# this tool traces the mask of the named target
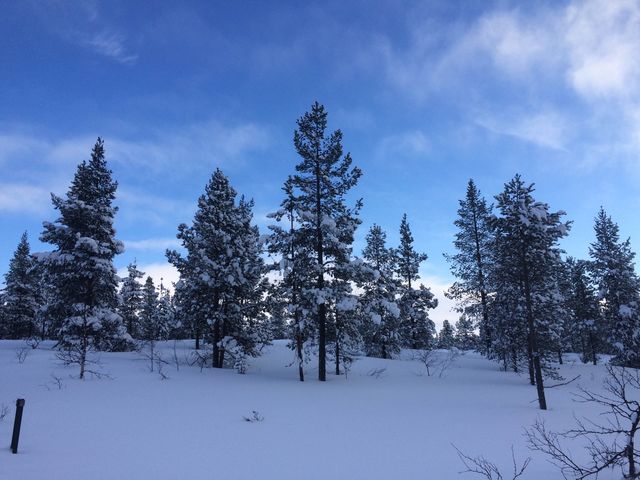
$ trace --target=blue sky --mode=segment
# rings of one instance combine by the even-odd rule
[[[396,1],[249,2],[205,1],[199,2],[59,1],[4,2],[0,19],[0,207],[0,272],[4,272],[22,232],[27,229],[34,251],[47,248],[37,242],[43,220],[55,219],[49,193],[65,194],[78,162],[87,158],[98,134],[105,139],[107,159],[119,183],[117,229],[128,250],[116,262],[120,269],[136,257],[143,270],[166,279],[176,278],[164,261],[164,248],[176,246],[177,224],[191,221],[197,198],[215,167],[221,167],[238,191],[256,200],[255,219],[266,232],[266,214],[279,206],[281,185],[298,161],[291,142],[296,120],[316,99],[327,107],[331,128],[343,129],[345,148],[365,173],[353,195],[365,199],[357,250],[372,222],[386,228],[391,245],[396,243],[401,214],[407,213],[418,249],[430,254],[421,276],[439,295],[452,280],[442,253],[451,251],[457,200],[463,196],[467,180],[473,177],[486,197],[493,197],[516,172],[537,185],[537,198],[563,210],[575,224],[563,247],[573,256],[586,257],[596,211],[602,204],[638,249],[640,189],[640,2],[621,0],[529,2]],[[432,316],[438,321],[457,318],[447,301]]]

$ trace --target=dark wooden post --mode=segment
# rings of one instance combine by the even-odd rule
[[[17,399],[16,404],[16,410],[14,424],[11,446],[12,453],[15,454],[17,453],[19,439],[23,410],[25,403],[25,399]]]

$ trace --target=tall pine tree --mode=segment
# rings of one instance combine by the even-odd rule
[[[635,367],[640,367],[640,311],[639,296],[640,282],[634,268],[634,260],[635,254],[631,249],[630,240],[621,241],[619,237],[619,227],[601,207],[595,220],[595,227],[596,241],[590,246],[590,253],[592,260],[592,271],[595,283],[598,287],[598,295],[601,302],[602,313],[608,339],[618,362],[624,365]]]
[[[558,296],[557,282],[558,266],[561,261],[558,240],[567,234],[570,224],[560,221],[565,212],[550,212],[547,204],[536,201],[533,197],[534,187],[525,183],[517,174],[496,198],[500,216],[493,220],[496,235],[494,272],[496,279],[496,301],[502,310],[500,317],[505,321],[520,322],[513,330],[526,333],[526,353],[531,384],[536,384],[540,409],[547,409],[543,381],[543,371],[546,355],[555,349],[553,343],[559,319],[555,313]]]
[[[60,344],[63,349],[65,361],[80,365],[80,378],[84,378],[88,352],[94,348],[101,350],[125,350],[132,346],[131,338],[126,332],[121,317],[116,311],[118,303],[117,288],[118,280],[112,259],[124,249],[122,242],[116,239],[113,223],[117,208],[112,205],[117,187],[104,157],[104,142],[98,137],[89,161],[83,161],[78,167],[65,199],[52,194],[53,205],[61,216],[53,223],[45,221],[41,241],[54,245],[55,251],[37,255],[46,267],[55,291],[55,304],[53,308],[61,314]]]
[[[414,241],[406,215],[404,213],[400,227],[400,246],[395,251],[395,268],[397,277],[399,281],[399,296],[397,301],[400,311],[401,335],[404,346],[415,349],[430,348],[435,335],[435,324],[428,316],[428,310],[436,308],[439,303],[428,287],[415,283],[419,278],[419,265],[428,258],[426,254],[416,252],[413,246]]]
[[[241,357],[258,355],[257,347],[263,340],[256,323],[263,319],[263,295],[266,285],[263,278],[264,266],[261,256],[261,243],[257,228],[251,225],[252,202],[236,201],[236,193],[221,170],[216,169],[205,189],[205,193],[198,199],[198,207],[191,227],[181,223],[177,236],[182,242],[187,253],[186,257],[175,251],[167,251],[168,260],[177,267],[181,277],[176,289],[185,312],[192,318],[197,329],[207,324],[209,341],[212,347],[211,358],[213,367],[223,368],[226,351],[236,360]]]
[[[315,255],[315,285],[316,325],[318,336],[319,380],[326,381],[327,305],[332,293],[326,281],[327,275],[331,275],[337,259],[344,255],[350,246],[341,241],[345,234],[339,230],[343,228],[352,229],[353,223],[344,219],[356,217],[361,205],[359,201],[352,209],[346,205],[346,195],[356,184],[361,175],[360,169],[352,166],[352,160],[349,154],[343,155],[342,132],[337,130],[327,136],[327,114],[323,106],[316,102],[297,122],[298,127],[294,134],[294,144],[301,161],[296,167],[296,173],[291,179],[292,185],[297,192],[297,209],[300,213],[300,234],[303,241],[311,246]]]
[[[489,315],[489,294],[488,275],[491,262],[491,246],[493,238],[490,225],[491,207],[487,206],[486,201],[481,195],[472,179],[468,181],[465,199],[459,201],[458,217],[454,223],[458,230],[455,236],[454,245],[457,252],[453,255],[445,255],[451,266],[451,272],[458,279],[447,292],[447,296],[459,302],[460,309],[470,318],[476,320],[479,325],[482,339],[481,350],[488,354],[492,348],[493,337]]]

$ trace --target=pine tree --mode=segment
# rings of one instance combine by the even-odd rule
[[[438,348],[443,349],[451,349],[454,345],[455,341],[454,334],[454,330],[452,326],[449,321],[445,319],[443,322],[442,328],[438,334]]]
[[[419,279],[419,265],[428,258],[426,254],[416,252],[413,246],[413,240],[406,214],[402,218],[400,229],[400,247],[394,251],[395,271],[400,284],[398,303],[400,311],[401,335],[403,345],[410,348],[417,349],[429,348],[435,334],[435,324],[428,318],[428,310],[437,307],[438,301],[433,295],[430,289],[421,284],[416,287],[414,282]]]
[[[474,325],[472,320],[463,314],[455,324],[455,341],[454,343],[457,348],[461,350],[471,350],[476,348],[478,343],[478,339],[475,333]]]
[[[282,226],[278,224],[268,226],[271,231],[268,241],[268,252],[278,260],[270,269],[279,271],[281,277],[271,285],[269,296],[271,316],[278,319],[282,323],[290,323],[291,340],[298,368],[299,381],[304,381],[305,346],[314,336],[314,323],[306,319],[314,312],[314,300],[311,294],[314,284],[314,262],[313,247],[302,235],[303,231],[299,228],[301,213],[297,210],[298,204],[297,198],[294,193],[291,176],[282,187],[285,197],[278,211],[268,215],[278,223],[285,222]]]
[[[176,314],[173,299],[169,290],[164,286],[162,277],[161,280],[158,295],[157,313],[160,325],[162,326],[160,333],[160,339],[176,339],[181,338],[181,325],[178,320]]]
[[[356,217],[362,203],[358,201],[353,209],[346,206],[345,197],[349,190],[356,185],[361,173],[359,168],[351,166],[352,162],[349,153],[343,156],[342,133],[338,130],[326,136],[327,114],[323,106],[316,102],[297,122],[298,127],[294,134],[294,144],[297,152],[302,160],[296,167],[296,173],[291,179],[292,187],[297,190],[296,207],[300,214],[300,235],[312,248],[315,255],[315,282],[316,326],[318,337],[319,381],[326,381],[327,305],[327,300],[332,296],[324,277],[332,274],[333,264],[336,258],[344,255],[344,250],[350,248],[339,239],[344,235],[339,230],[338,220],[342,219],[341,224],[347,228],[351,228],[352,223],[343,219]]]
[[[158,293],[154,284],[152,277],[148,276],[141,291],[141,302],[139,316],[139,337],[142,343],[142,346],[148,348],[148,357],[150,361],[150,371],[154,372],[154,364],[156,360],[156,344],[161,338],[165,330],[165,325],[162,324],[162,320],[159,315],[158,300]]]
[[[547,409],[543,381],[543,369],[545,365],[545,357],[553,348],[557,333],[558,318],[555,313],[559,299],[557,284],[558,266],[561,261],[558,240],[567,234],[570,224],[560,221],[565,212],[549,212],[549,205],[534,200],[532,194],[534,190],[533,185],[526,185],[520,176],[516,175],[496,198],[500,216],[493,220],[495,232],[495,264],[493,269],[496,301],[502,310],[499,315],[502,321],[523,322],[513,329],[520,339],[523,331],[526,336],[526,353],[531,384],[537,387],[539,405],[541,409]],[[505,349],[517,348],[521,345],[504,345]]]
[[[176,251],[167,251],[168,260],[180,271],[181,279],[176,287],[182,307],[188,316],[192,318],[197,329],[206,323],[208,330],[208,336],[212,349],[212,367],[223,368],[226,351],[232,356],[237,365],[239,360],[244,366],[245,356],[254,356],[258,354],[257,346],[264,340],[258,328],[263,322],[263,296],[266,286],[263,276],[264,266],[261,256],[261,242],[257,228],[251,225],[252,218],[251,211],[253,204],[242,199],[236,204],[236,192],[230,185],[227,177],[217,168],[198,201],[198,207],[192,226],[180,224],[178,236],[188,254],[184,257]]]
[[[469,180],[467,187],[465,199],[459,201],[458,217],[454,224],[458,229],[454,242],[457,253],[453,255],[445,255],[451,266],[451,272],[458,279],[447,292],[448,297],[458,301],[460,308],[469,317],[478,321],[483,342],[482,349],[487,354],[491,351],[493,338],[489,316],[489,295],[488,274],[491,262],[491,247],[493,236],[490,224],[491,210],[477,188],[473,180]]]
[[[365,270],[360,283],[362,290],[360,302],[360,308],[362,319],[362,326],[367,354],[384,358],[390,358],[399,352],[401,347],[400,328],[400,311],[395,300],[399,290],[399,283],[394,277],[394,259],[392,251],[386,247],[386,234],[380,226],[374,224],[366,237],[366,245],[362,253],[368,272]]]
[[[609,342],[618,362],[627,366],[640,367],[640,313],[639,294],[640,282],[634,268],[634,259],[635,255],[630,246],[630,240],[620,241],[618,226],[605,211],[601,208],[595,220],[596,241],[590,246],[590,253],[592,260],[592,271],[595,283],[598,287],[598,296],[602,306],[602,313]]]
[[[30,254],[30,249],[26,232],[23,234],[9,265],[9,269],[5,277],[5,288],[3,296],[4,303],[3,307],[5,324],[4,329],[6,338],[18,339],[23,338],[31,338],[38,334],[37,327],[37,321],[41,300],[37,280],[34,261]]]
[[[41,241],[55,245],[55,251],[37,255],[46,267],[55,290],[56,304],[51,307],[60,313],[62,320],[60,335],[65,361],[80,365],[80,378],[84,378],[88,352],[94,348],[101,350],[123,350],[131,347],[132,341],[122,323],[122,319],[116,311],[118,301],[117,292],[117,276],[113,261],[114,256],[122,252],[124,248],[122,242],[116,239],[113,223],[117,208],[112,205],[117,187],[104,158],[104,142],[98,137],[89,162],[83,161],[78,167],[65,199],[52,195],[53,206],[61,213],[56,223],[45,222]]]
[[[142,288],[138,280],[144,277],[144,272],[139,271],[135,261],[127,266],[128,273],[127,277],[123,280],[120,292],[120,297],[119,312],[122,317],[128,333],[134,338],[139,338],[139,315],[142,304]]]
[[[573,338],[573,351],[581,351],[583,363],[592,362],[595,366],[597,363],[597,354],[601,348],[601,340],[603,336],[600,312],[597,295],[589,277],[590,262],[568,258],[566,263],[569,277],[567,296],[568,307],[571,311],[572,326],[571,331]]]

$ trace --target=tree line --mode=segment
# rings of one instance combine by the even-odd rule
[[[65,197],[51,196],[59,218],[45,223],[39,240],[52,246],[51,251],[31,255],[25,232],[10,263],[0,301],[0,334],[1,338],[56,339],[61,357],[80,366],[80,375],[84,377],[87,355],[93,350],[120,351],[168,338],[193,338],[203,362],[218,369],[228,365],[244,372],[249,358],[260,354],[261,346],[276,338],[289,338],[301,381],[311,355],[318,355],[318,380],[326,380],[329,362],[337,375],[348,369],[356,354],[391,358],[403,348],[424,349],[456,347],[473,348],[500,362],[504,370],[527,371],[531,384],[537,387],[540,408],[546,408],[543,378],[555,375],[554,365],[562,362],[564,352],[579,351],[584,361],[596,363],[600,353],[612,354],[620,365],[640,367],[639,284],[629,240],[620,240],[618,226],[602,208],[595,218],[595,237],[588,260],[574,259],[561,250],[559,243],[572,227],[565,214],[534,198],[535,189],[517,174],[489,204],[471,179],[459,205],[453,254],[446,256],[456,281],[446,294],[457,302],[460,315],[456,335],[448,321],[438,336],[428,312],[438,304],[431,290],[420,281],[419,268],[428,256],[416,249],[407,215],[401,217],[399,246],[387,246],[386,232],[376,223],[367,231],[365,248],[358,254],[352,249],[363,200],[348,201],[363,173],[343,150],[341,130],[327,131],[327,112],[317,101],[297,122],[293,143],[300,160],[283,184],[281,205],[270,216],[269,234],[262,236],[253,221],[254,202],[237,193],[222,170],[215,170],[200,197],[192,223],[177,226],[182,249],[166,251],[167,260],[181,273],[172,295],[161,283],[158,290],[150,276],[142,286],[143,273],[132,263],[124,280],[118,279],[112,260],[125,249],[114,232],[116,183],[106,163],[103,139],[98,138],[89,160],[80,163]]]

